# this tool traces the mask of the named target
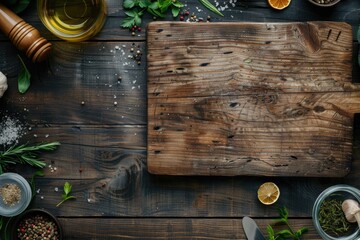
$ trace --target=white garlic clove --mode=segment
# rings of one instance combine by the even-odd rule
[[[7,89],[8,87],[7,83],[7,79],[5,75],[1,72],[0,73],[0,98],[2,97],[4,93]]]
[[[346,199],[342,204],[342,209],[345,215],[346,219],[350,222],[356,222],[357,220],[355,216],[357,214],[359,214],[360,208],[359,203],[356,201],[352,199]]]

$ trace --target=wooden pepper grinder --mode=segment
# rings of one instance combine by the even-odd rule
[[[1,30],[19,50],[24,51],[29,58],[34,62],[40,62],[45,60],[48,56],[50,52],[51,48],[51,44],[45,38],[41,37],[39,31],[27,23],[4,5],[0,4],[0,28]]]

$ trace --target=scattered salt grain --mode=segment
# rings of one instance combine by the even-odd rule
[[[56,192],[58,192],[58,187],[55,187],[54,190]]]
[[[8,116],[4,118],[0,124],[0,145],[4,145],[17,144],[21,136],[22,137],[24,133],[24,128],[19,121]]]

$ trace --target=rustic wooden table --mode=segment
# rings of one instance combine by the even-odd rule
[[[42,155],[47,164],[53,167],[45,167],[45,176],[37,179],[36,183],[38,192],[31,207],[48,209],[58,217],[64,229],[65,239],[246,239],[240,220],[246,215],[253,217],[264,233],[269,222],[278,215],[276,206],[264,206],[257,199],[257,189],[264,181],[274,181],[281,188],[281,196],[277,203],[288,207],[291,221],[296,227],[305,226],[310,229],[303,239],[321,239],[314,229],[311,218],[312,206],[318,194],[331,185],[345,183],[360,189],[360,118],[355,115],[352,166],[350,174],[343,178],[292,178],[260,177],[177,177],[152,175],[147,172],[147,100],[146,54],[142,58],[140,66],[129,58],[130,48],[135,47],[146,53],[146,30],[132,36],[128,30],[119,27],[124,15],[121,1],[109,0],[107,21],[101,33],[89,41],[78,43],[65,42],[56,38],[46,30],[37,16],[35,0],[21,16],[40,31],[54,46],[49,62],[41,64],[29,64],[32,75],[30,90],[24,95],[17,92],[17,76],[20,66],[16,50],[4,35],[0,34],[0,70],[8,76],[9,89],[0,101],[0,112],[2,120],[9,116],[17,119],[23,124],[31,128],[21,140],[33,142],[48,141],[60,141],[63,145],[55,152]],[[218,17],[205,10],[198,1],[188,1],[186,8],[203,18],[211,14],[211,21],[287,22],[323,20],[344,21],[352,25],[354,44],[354,82],[360,82],[357,64],[357,48],[356,32],[360,23],[360,1],[344,0],[332,8],[318,8],[303,0],[292,0],[291,6],[281,12],[270,8],[265,0],[239,0],[235,1],[219,1],[220,6],[228,5],[223,18]],[[78,199],[64,203],[61,207],[54,207],[61,199],[61,189],[66,180],[73,184],[73,193]],[[31,178],[33,170],[18,167],[11,169]],[[149,22],[149,17],[142,26]]]

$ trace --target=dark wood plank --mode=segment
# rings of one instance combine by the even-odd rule
[[[114,42],[80,43],[73,43],[55,42],[48,62],[41,65],[28,65],[32,74],[30,90],[25,94],[19,94],[17,88],[17,75],[20,70],[20,63],[16,54],[16,50],[7,43],[0,44],[0,69],[8,78],[9,89],[0,101],[0,108],[7,109],[10,114],[21,113],[33,123],[41,122],[52,123],[94,124],[98,123],[105,124],[146,124],[146,95],[145,58],[139,66],[135,60],[128,58],[133,55],[130,48],[144,52],[144,44],[128,42],[118,43]]]
[[[150,24],[148,32],[148,167],[150,172],[157,174],[182,175],[242,175],[342,177],[350,171],[352,144],[353,114],[360,112],[360,87],[352,83],[351,73],[352,47],[352,34],[350,26],[345,23],[325,22],[294,23],[290,24],[246,23],[217,23],[197,25],[184,23],[163,22]]]
[[[237,217],[247,215],[255,217],[277,217],[277,206],[287,205],[291,217],[311,217],[311,210],[317,196],[328,187],[345,181],[336,181],[332,179],[321,180],[298,179],[252,178],[248,177],[236,178],[184,177],[170,177],[149,175],[140,159],[130,157],[112,167],[112,173],[108,170],[107,176],[90,179],[78,180],[78,174],[71,177],[61,175],[54,178],[55,174],[46,171],[46,177],[37,179],[35,188],[40,192],[36,196],[32,207],[41,207],[52,210],[58,215],[64,217],[88,216],[99,217],[109,216],[116,217],[205,217]],[[273,181],[279,186],[281,193],[279,200],[274,206],[264,206],[257,199],[257,189],[264,181]],[[69,201],[58,208],[54,207],[61,199],[61,189],[66,180],[73,185],[73,195],[78,198],[73,201]],[[358,187],[360,183],[352,182],[351,186]]]
[[[163,218],[159,219],[155,218],[119,218],[115,219],[111,218],[59,218],[64,230],[65,239],[103,239],[101,240],[112,239],[215,239],[246,239],[240,218],[236,219],[195,219],[189,218],[181,219]],[[304,239],[312,240],[321,239],[314,228],[310,219],[296,219],[288,221],[296,230],[306,226],[310,231],[304,235]],[[261,219],[255,219],[263,234],[267,236],[266,227],[268,224],[272,224],[271,220]]]

